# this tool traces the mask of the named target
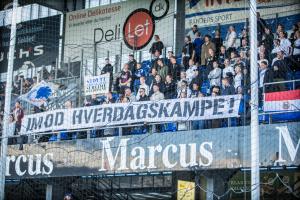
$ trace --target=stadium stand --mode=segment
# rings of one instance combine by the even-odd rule
[[[139,64],[131,54],[128,60],[119,74],[114,74],[112,87],[110,92],[104,96],[98,96],[94,95],[86,99],[83,104],[76,106],[90,106],[120,102],[131,102],[154,98],[155,93],[152,88],[158,85],[162,99],[167,99],[221,95],[243,94],[243,99],[240,108],[241,117],[237,119],[224,119],[213,126],[209,120],[203,121],[200,126],[192,125],[193,129],[213,128],[248,125],[250,116],[249,71],[250,64],[249,59],[250,49],[248,45],[248,30],[244,29],[239,34],[234,27],[230,25],[226,37],[222,38],[217,30],[214,35],[202,35],[198,29],[192,42],[191,35],[187,35],[181,54],[174,56],[170,50],[167,57],[161,57],[161,49],[155,50],[157,42],[153,43],[151,49],[155,57],[150,60],[143,60]],[[283,24],[279,24],[275,28],[273,24],[268,24],[260,18],[264,25],[259,42],[258,60],[260,69],[259,83],[260,91],[260,109],[263,110],[263,97],[266,92],[275,92],[299,89],[300,85],[299,79],[300,71],[300,54],[299,50],[300,40],[300,22],[294,25],[288,36]],[[14,82],[13,92],[15,95],[27,93],[37,82],[37,77],[16,76]],[[262,112],[260,119],[261,123],[269,122],[271,117],[273,122],[278,121],[282,122],[299,120],[299,112],[274,114]],[[51,81],[59,85],[60,90],[70,87],[70,82],[58,83],[58,79],[54,81],[54,71],[42,70],[39,80]],[[130,127],[123,130],[123,134],[140,134],[148,132],[150,127]],[[164,132],[180,130],[180,123],[169,123],[161,126],[157,131]],[[40,108],[36,107],[23,111],[27,113],[39,113],[50,109],[51,101],[48,107]],[[113,67],[107,58],[107,64],[102,67],[102,74],[113,71]],[[5,82],[1,82],[1,108],[2,112],[4,98]],[[78,93],[72,92],[68,100],[76,100]],[[105,135],[103,130],[95,131],[99,134],[92,133],[93,137]],[[60,139],[76,138],[76,136],[69,137],[63,132]],[[56,137],[51,137],[49,141],[54,141]],[[19,118],[14,113],[14,119]],[[291,82],[279,83],[287,80]],[[144,92],[143,97],[139,95]],[[117,134],[117,130],[112,134]],[[273,34],[272,30],[276,30]],[[269,83],[276,82],[276,84]]]

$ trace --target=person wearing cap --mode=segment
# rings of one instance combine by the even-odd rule
[[[153,42],[151,47],[149,51],[154,57],[154,55],[157,50],[160,54],[161,55],[162,55],[162,51],[164,47],[164,45],[162,41],[160,39],[159,35],[154,35],[154,38],[155,42]]]
[[[106,57],[105,62],[105,66],[102,68],[101,73],[101,74],[105,74],[109,73],[110,77],[109,91],[110,89],[111,91],[111,88],[113,80],[113,67],[110,62],[108,57],[107,59]]]

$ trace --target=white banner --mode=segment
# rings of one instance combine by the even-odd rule
[[[74,130],[86,128],[107,127],[134,123],[138,123],[173,122],[195,120],[201,120],[222,118],[235,117],[239,117],[238,113],[241,95],[230,95],[228,96],[193,98],[179,99],[156,101],[108,104],[97,106],[86,107],[71,109],[63,109],[25,116],[24,121],[23,119],[21,134],[39,133],[49,131],[70,130]]]
[[[84,90],[86,97],[87,95],[98,94],[104,94],[108,92],[109,92],[110,76],[110,74],[108,73],[106,74],[105,74],[97,76],[85,76],[84,79]]]
[[[153,41],[154,41],[153,37],[155,34],[159,35],[165,46],[173,46],[174,14],[174,0],[131,0],[128,1],[87,9],[70,12],[66,14],[65,42],[64,46],[65,63],[70,56],[74,61],[78,61],[80,58],[80,52],[77,47],[84,48],[84,55],[90,58],[93,57],[94,53],[93,49],[95,44],[97,44],[97,53],[98,57],[106,57],[108,51],[110,56],[118,55],[121,53],[120,44],[123,43],[122,52],[123,54],[132,53],[133,49],[137,50],[141,49],[145,50],[149,50]],[[132,40],[136,37],[136,41]]]
[[[195,24],[197,24],[199,28],[203,27],[216,26],[219,22],[221,25],[228,24],[245,22],[246,18],[249,18],[249,1],[241,0],[223,0],[219,1],[215,0],[191,0],[186,2],[186,15],[185,28],[190,29]],[[299,14],[300,6],[299,0],[287,0],[283,1],[279,0],[258,0],[258,10],[264,19],[269,19],[276,18],[276,12],[279,17]]]

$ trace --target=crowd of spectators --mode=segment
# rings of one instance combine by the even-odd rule
[[[249,123],[250,115],[250,61],[249,32],[247,27],[240,31],[236,30],[234,26],[229,26],[226,37],[222,38],[220,30],[215,30],[213,35],[202,35],[195,24],[185,37],[182,49],[181,54],[176,56],[172,51],[168,51],[166,57],[162,57],[162,53],[165,47],[158,34],[154,36],[155,40],[149,51],[153,58],[150,64],[143,62],[140,63],[136,61],[133,54],[129,55],[128,60],[118,75],[114,74],[113,67],[107,57],[105,64],[102,68],[101,74],[110,73],[110,92],[102,96],[93,95],[85,100],[83,106],[91,106],[104,104],[121,103],[126,103],[140,101],[157,101],[165,99],[189,98],[212,96],[241,94],[242,99],[239,111],[241,118],[198,121],[191,122],[191,129],[213,128],[236,125],[244,125]],[[282,24],[278,24],[274,33],[271,30],[275,28],[270,26],[258,15],[258,55],[257,53],[259,73],[258,76],[259,96],[262,101],[264,92],[282,91],[290,88],[288,84],[277,84],[265,86],[263,84],[300,78],[300,22],[294,25],[292,31],[288,32]],[[37,82],[36,78],[30,79],[24,79],[24,77],[19,77],[20,80],[14,82],[14,91],[19,94],[22,89],[22,93],[26,93]],[[179,122],[153,126],[157,131],[184,130],[188,126],[186,122]],[[123,128],[123,134],[133,134],[137,129],[135,128]],[[145,124],[144,126],[139,126],[138,131],[143,133],[148,131],[150,127]],[[116,134],[114,130],[100,131],[100,134]],[[18,119],[13,111],[13,118]],[[6,86],[1,85],[1,91]],[[73,103],[69,102],[69,108]],[[23,83],[22,88],[20,83]]]
[[[239,125],[248,124],[250,115],[249,111],[250,93],[250,59],[249,32],[247,27],[239,32],[233,26],[229,26],[225,39],[221,37],[220,30],[215,30],[214,35],[202,35],[195,24],[184,39],[184,45],[180,56],[175,56],[172,51],[168,51],[167,57],[162,57],[164,46],[163,42],[158,35],[155,35],[155,41],[149,51],[153,58],[150,65],[135,60],[134,55],[130,54],[127,62],[111,87],[111,91],[106,96],[98,97],[94,95],[85,102],[85,106],[119,102],[154,101],[165,99],[186,98],[225,95],[241,94],[243,99],[239,111],[242,118],[231,120],[217,120],[201,122],[201,126],[199,126],[199,122],[195,123],[197,128],[202,127],[207,128],[225,126],[232,124]],[[288,90],[291,84],[277,84],[264,86],[263,84],[294,79],[299,79],[300,67],[299,63],[300,59],[300,22],[294,25],[292,30],[289,34],[282,24],[278,24],[275,33],[270,32],[274,27],[269,26],[258,14],[258,56],[257,54],[259,72],[258,77],[260,103],[263,97],[263,92],[271,92]],[[113,67],[107,58],[106,64],[102,71],[103,74],[108,72],[112,74]]]

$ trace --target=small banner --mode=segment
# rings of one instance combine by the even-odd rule
[[[109,92],[110,76],[110,74],[108,73],[106,74],[105,74],[97,76],[88,76],[84,77],[84,87],[85,95],[100,94],[104,94],[108,92]]]
[[[178,180],[177,196],[177,200],[194,200],[195,198],[195,183],[193,182]]]
[[[30,115],[25,116],[22,122],[22,134],[36,133],[48,131],[71,130],[76,130],[85,128],[104,127],[136,123],[172,122],[198,120],[216,119],[220,118],[237,117],[240,103],[241,95],[228,95],[228,96],[193,98],[153,101],[122,103],[109,104],[71,109],[64,109],[56,110]]]
[[[25,94],[20,96],[19,99],[27,102],[35,106],[40,107],[43,105],[46,106],[48,99],[52,96],[56,89],[56,87],[54,84],[45,82],[46,81],[41,81],[41,82],[34,86],[29,92]]]
[[[275,112],[294,111],[299,111],[300,105],[300,90],[289,90],[291,91],[274,92],[265,94],[264,109],[265,112]]]

